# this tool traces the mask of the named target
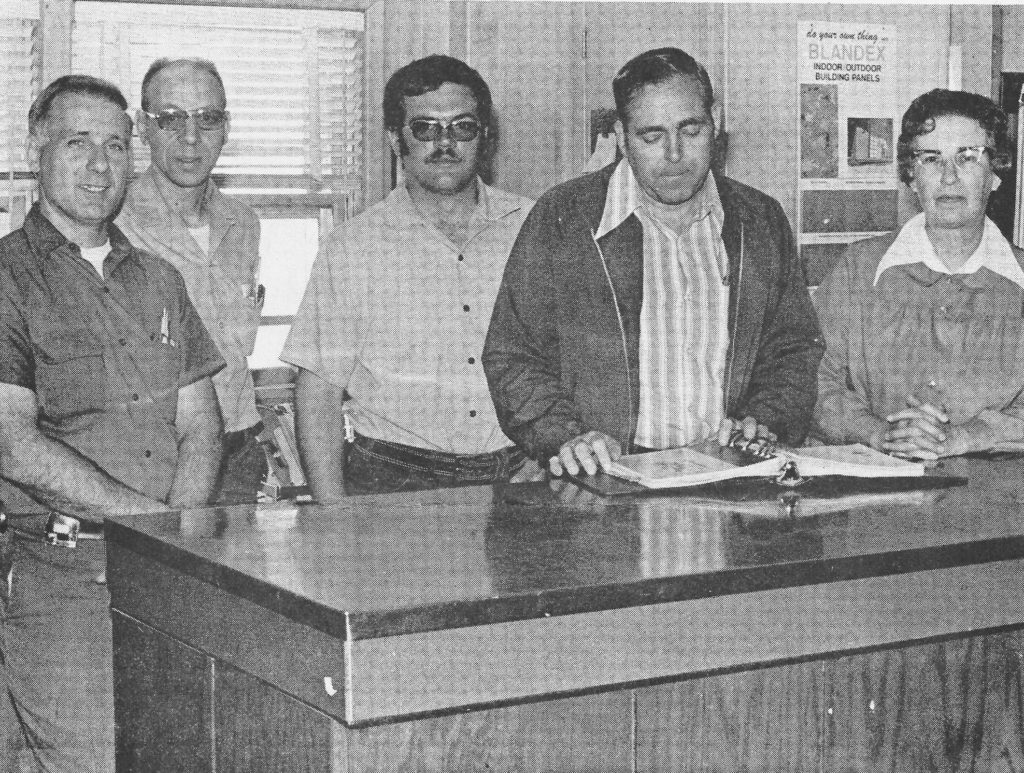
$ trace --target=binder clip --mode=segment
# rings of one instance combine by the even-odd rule
[[[804,481],[800,474],[798,467],[794,461],[787,461],[775,479],[775,482],[779,485],[789,487],[795,487],[801,485]]]

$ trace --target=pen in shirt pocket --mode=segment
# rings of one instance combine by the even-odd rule
[[[242,287],[243,296],[255,307],[261,306],[265,296],[265,287],[261,284],[249,285],[251,284],[243,284]]]
[[[176,348],[176,343],[169,333],[169,317],[167,308],[164,307],[161,319],[160,334],[160,342],[166,344]]]

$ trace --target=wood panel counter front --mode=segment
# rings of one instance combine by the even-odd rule
[[[956,459],[942,471],[969,477],[968,486],[828,500],[804,499],[788,514],[773,503],[721,503],[674,495],[606,500],[567,484],[558,492],[544,483],[354,498],[336,507],[282,505],[196,510],[107,520],[108,573],[114,620],[119,772],[132,771],[686,771],[1024,770],[1021,679],[1024,654],[1024,463]]]

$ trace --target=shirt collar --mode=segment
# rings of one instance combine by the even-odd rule
[[[925,213],[920,213],[908,221],[884,255],[876,270],[873,284],[877,285],[881,275],[885,270],[893,267],[920,263],[936,273],[966,275],[973,274],[984,267],[1024,288],[1024,271],[1019,264],[1009,243],[990,219],[986,217],[981,241],[977,249],[958,271],[952,273],[937,255],[925,229]]]
[[[487,186],[480,177],[477,177],[478,199],[472,217],[473,221],[479,218],[489,221],[497,221],[522,208],[523,204],[523,199],[505,192],[500,189]],[[389,195],[406,210],[407,216],[416,221],[424,221],[422,216],[412,200],[405,185],[398,185]]]
[[[600,238],[618,227],[632,214],[641,207],[645,199],[628,160],[623,158],[618,164],[609,181],[603,214],[594,238]],[[692,205],[695,223],[712,214],[716,215],[719,232],[724,220],[724,212],[714,175],[709,172],[703,185],[688,204]]]
[[[30,241],[41,256],[47,258],[57,254],[69,254],[81,258],[80,248],[65,237],[42,213],[37,202],[26,216],[23,228]],[[112,270],[124,260],[134,254],[131,244],[121,231],[112,222],[108,222],[107,230],[111,251],[108,259],[112,261]]]
[[[165,227],[171,219],[180,218],[168,205],[155,181],[152,165],[131,183],[129,193],[133,209],[143,223],[150,227]],[[211,214],[211,222],[214,215],[233,223],[235,218],[223,195],[210,177],[206,182],[203,205]]]

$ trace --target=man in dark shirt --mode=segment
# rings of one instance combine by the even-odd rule
[[[169,265],[135,249],[110,221],[122,200],[131,167],[131,125],[124,98],[114,85],[78,74],[57,79],[38,96],[29,113],[30,157],[39,180],[39,199],[20,229],[0,240],[0,470],[4,479],[36,501],[41,514],[13,514],[6,538],[13,557],[0,619],[4,674],[17,725],[13,770],[112,771],[114,735],[109,597],[104,584],[105,552],[98,527],[104,515],[149,512],[206,504],[214,485],[220,456],[220,418],[210,378],[224,363],[189,300],[181,276]],[[49,511],[58,531],[74,517],[80,525],[82,541],[72,550],[45,542]]]

